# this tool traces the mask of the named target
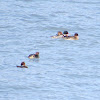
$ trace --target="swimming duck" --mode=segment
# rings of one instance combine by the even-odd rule
[[[16,66],[18,67],[23,68],[27,68],[29,67],[25,66],[25,62],[23,62],[22,61],[21,66]]]
[[[75,33],[74,36],[67,36],[63,37],[64,39],[69,40],[78,40],[79,39],[78,34],[79,33]]]
[[[59,32],[54,36],[50,36],[53,38],[62,38],[63,37],[63,33],[61,31],[57,31]]]
[[[31,54],[27,57],[30,59],[37,58],[39,58],[39,52],[34,53],[36,54]]]
[[[54,38],[62,38],[68,36],[69,36],[69,35],[68,31],[64,31],[63,33],[60,31],[58,31],[57,35],[51,37]]]

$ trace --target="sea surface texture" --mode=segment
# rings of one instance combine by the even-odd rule
[[[0,0],[0,100],[100,100],[100,0]],[[73,36],[75,32],[79,34],[79,40],[52,39],[51,36],[56,35],[58,31],[68,31]],[[33,54],[38,51],[40,54],[40,59],[28,59],[29,54]],[[20,63],[24,61],[29,68],[17,68],[16,66],[22,64]]]

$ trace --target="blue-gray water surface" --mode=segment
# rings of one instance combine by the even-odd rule
[[[0,3],[0,100],[100,100],[100,55],[99,57],[100,51],[100,0],[1,0]],[[56,39],[52,39],[51,36],[55,35],[59,31],[64,31],[67,30],[72,36],[76,31],[79,35],[79,40],[70,40]],[[40,58],[32,60],[28,59],[28,55],[37,52],[37,50],[40,54]],[[17,68],[16,66],[21,64],[22,61],[24,61],[28,67],[28,69]]]

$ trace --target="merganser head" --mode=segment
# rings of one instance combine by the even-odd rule
[[[25,66],[25,62],[23,62],[22,61],[21,66]]]
[[[74,36],[78,36],[78,33],[75,33]]]
[[[62,35],[62,32],[60,31],[59,30],[57,34],[58,36]]]
[[[75,40],[78,40],[79,39],[78,34],[79,33],[75,33],[74,36]]]
[[[39,52],[36,52],[36,55],[39,55]]]
[[[68,31],[64,31],[63,34],[69,34]]]

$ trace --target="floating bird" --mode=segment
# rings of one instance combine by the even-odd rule
[[[25,62],[23,62],[22,61],[21,66],[16,66],[18,67],[23,68],[27,68],[29,67],[25,66]]]
[[[78,34],[79,33],[75,33],[74,36],[64,36],[63,38],[67,40],[78,40],[79,39]]]
[[[39,58],[39,52],[34,53],[36,54],[31,54],[27,57],[30,59],[37,58]]]

